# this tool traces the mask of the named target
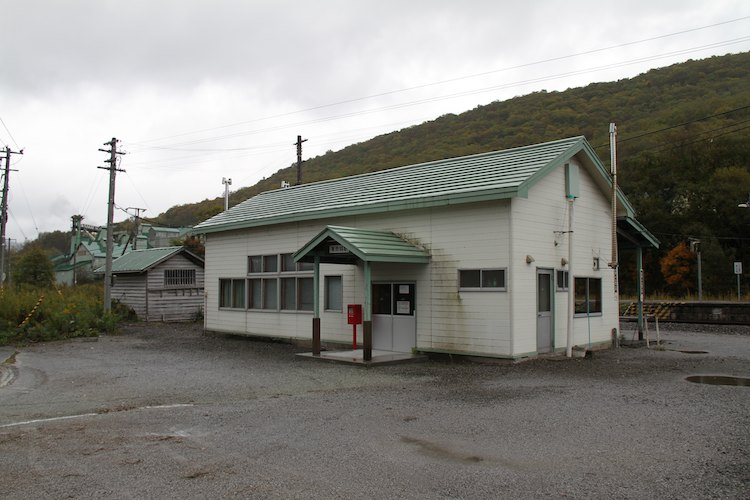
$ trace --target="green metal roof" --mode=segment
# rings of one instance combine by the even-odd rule
[[[144,272],[167,259],[179,253],[183,253],[196,263],[203,264],[203,259],[193,254],[181,246],[175,246],[171,247],[167,247],[132,251],[112,261],[112,272],[121,274],[130,273],[139,273]],[[103,266],[93,272],[100,273],[106,272]]]
[[[312,261],[317,254],[323,263],[351,263],[355,258],[369,262],[429,263],[430,254],[424,249],[391,232],[335,226],[329,226],[293,255],[294,261]],[[345,247],[346,251],[342,249],[331,252],[330,245],[335,243]]]
[[[529,146],[430,162],[275,190],[259,194],[199,224],[193,229],[193,233],[211,233],[280,223],[368,213],[376,213],[500,199],[528,195],[529,188],[544,176],[576,155],[584,166],[594,177],[602,189],[611,186],[611,179],[606,169],[583,136]],[[634,210],[620,192],[617,199],[630,215]]]

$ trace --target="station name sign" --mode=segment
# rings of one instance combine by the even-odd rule
[[[329,254],[348,254],[350,253],[348,249],[343,245],[329,245]]]

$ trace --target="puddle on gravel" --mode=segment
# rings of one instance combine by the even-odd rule
[[[750,378],[727,376],[716,376],[697,375],[686,377],[686,380],[690,382],[703,384],[714,385],[743,386],[750,386]]]
[[[706,354],[710,353],[708,351],[696,350],[678,350],[676,351],[685,354]]]

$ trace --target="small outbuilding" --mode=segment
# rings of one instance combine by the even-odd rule
[[[639,223],[617,226],[617,219],[635,221],[635,211],[622,193],[612,188],[611,176],[583,136],[535,145],[413,165],[261,193],[197,225],[193,232],[205,234],[206,260],[206,297],[205,326],[208,330],[240,334],[312,340],[314,355],[320,342],[363,345],[365,361],[372,350],[400,352],[435,352],[517,359],[557,351],[570,352],[573,346],[595,347],[609,345],[619,326],[616,272],[609,264],[616,259],[616,231],[634,232],[640,242],[659,244]],[[362,326],[352,327],[348,320],[362,308]]]
[[[132,308],[138,317],[145,321],[185,321],[194,320],[202,314],[204,306],[204,260],[182,246],[136,250],[132,251],[114,260],[112,264],[113,282],[111,298]],[[101,267],[95,271],[102,274],[105,268]]]

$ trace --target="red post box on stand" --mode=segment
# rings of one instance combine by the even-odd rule
[[[353,350],[357,350],[356,330],[358,324],[362,324],[363,320],[362,309],[362,304],[348,304],[347,309],[347,322],[353,326],[353,335],[352,346]]]

